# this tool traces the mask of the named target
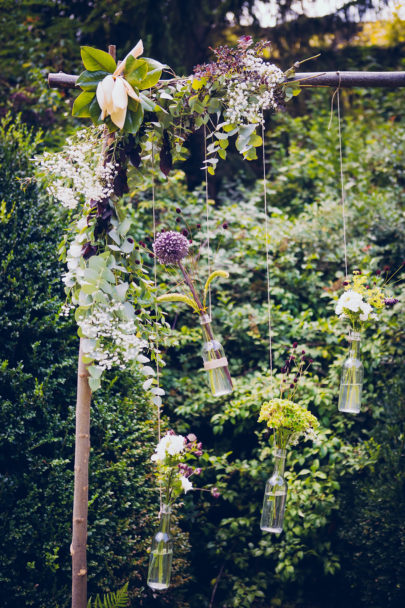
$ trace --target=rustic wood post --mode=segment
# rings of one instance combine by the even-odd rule
[[[90,448],[90,418],[91,392],[88,380],[89,373],[83,361],[83,342],[80,338],[78,363],[75,446],[73,515],[71,552],[72,560],[72,608],[87,608],[87,533],[88,511],[89,464]],[[109,134],[106,127],[105,131],[103,152],[106,163],[105,154],[114,137]],[[116,50],[115,46],[110,45],[108,51],[115,58]]]

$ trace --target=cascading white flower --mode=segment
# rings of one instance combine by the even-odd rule
[[[123,73],[128,56],[133,56],[135,59],[141,55],[144,50],[141,39],[137,44],[124,59],[117,68],[113,74],[109,74],[98,84],[96,92],[97,101],[101,109],[101,120],[104,120],[106,116],[110,116],[113,123],[122,130],[124,125],[127,111],[128,101],[128,96],[139,102],[139,97],[135,92],[131,85],[125,80]]]

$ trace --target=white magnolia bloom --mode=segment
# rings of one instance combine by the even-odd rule
[[[176,435],[166,434],[160,441],[157,446],[154,454],[152,455],[151,460],[155,462],[163,462],[168,455],[173,456],[181,453],[184,451],[186,440],[182,435]]]
[[[359,312],[366,304],[363,300],[361,294],[358,293],[352,290],[349,290],[341,295],[337,303],[335,311],[337,315],[343,314],[343,309],[347,309],[353,312]]]
[[[97,101],[101,109],[101,120],[104,120],[107,115],[110,115],[113,123],[121,129],[123,128],[125,121],[128,103],[128,95],[139,102],[139,97],[135,92],[131,85],[126,81],[122,74],[127,59],[131,55],[135,58],[139,57],[143,52],[143,45],[141,40],[137,44],[125,58],[117,68],[113,74],[109,74],[98,84],[96,92]]]
[[[194,487],[188,478],[184,476],[180,476],[181,484],[184,491],[186,493]]]

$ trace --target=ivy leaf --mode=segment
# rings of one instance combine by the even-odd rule
[[[147,63],[148,67],[148,72],[146,76],[142,81],[139,87],[141,90],[144,89],[150,88],[156,85],[160,78],[162,73],[162,71],[165,65],[153,59],[147,58],[142,59]]]
[[[115,61],[112,56],[108,53],[104,51],[87,46],[83,46],[81,49],[81,55],[84,66],[86,70],[93,71],[105,70],[109,73],[113,73],[117,67]]]
[[[91,117],[89,105],[94,98],[96,93],[87,91],[83,91],[75,100],[73,105],[72,112],[72,116],[85,117]]]
[[[83,90],[88,91],[96,91],[98,83],[104,79],[109,73],[109,72],[101,70],[97,71],[90,71],[86,70],[81,73],[76,81],[76,85],[79,85]]]

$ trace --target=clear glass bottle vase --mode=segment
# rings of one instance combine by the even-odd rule
[[[260,527],[262,531],[274,533],[281,533],[283,529],[284,514],[287,495],[287,484],[284,478],[284,474],[286,454],[285,446],[280,448],[275,441],[274,454],[275,461],[273,474],[266,483]]]
[[[148,586],[154,590],[162,590],[167,589],[170,585],[171,571],[172,567],[173,545],[172,537],[170,533],[170,528],[171,508],[163,503],[160,515],[160,524],[158,532],[153,537],[149,563],[147,582]]]
[[[364,370],[363,365],[360,359],[360,345],[361,333],[350,330],[348,338],[350,343],[349,354],[343,365],[340,386],[338,411],[356,414],[360,413]]]
[[[208,382],[212,393],[215,397],[231,393],[233,389],[232,381],[228,367],[228,364],[223,347],[214,337],[211,326],[211,318],[207,315],[201,315],[200,320],[202,328],[203,338],[202,356],[204,363],[204,369],[207,373]]]

